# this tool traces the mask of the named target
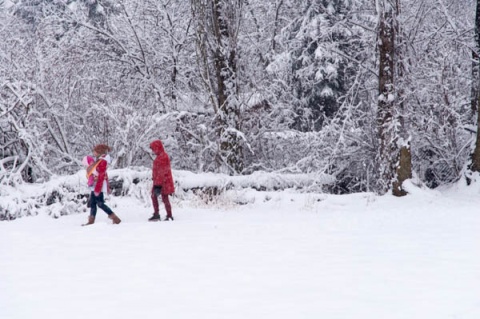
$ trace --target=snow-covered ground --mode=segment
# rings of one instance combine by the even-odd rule
[[[96,224],[88,227],[79,227],[87,218],[87,213],[73,214],[55,219],[45,214],[0,222],[0,319],[26,319],[39,318],[58,319],[207,318],[254,318],[295,319],[299,318],[404,319],[480,319],[480,187],[456,186],[444,191],[426,190],[410,185],[411,194],[404,198],[358,194],[340,196],[316,194],[298,194],[291,192],[259,192],[248,190],[231,192],[229,196],[243,198],[244,205],[235,205],[225,196],[223,200],[211,205],[177,199],[172,200],[175,222],[148,223],[147,219],[151,214],[151,206],[132,197],[110,197],[107,202],[123,221],[120,225],[111,225],[105,214],[99,210]]]

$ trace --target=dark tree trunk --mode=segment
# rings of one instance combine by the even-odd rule
[[[396,170],[396,179],[393,183],[392,195],[396,196],[404,196],[408,194],[403,188],[403,182],[408,179],[412,178],[412,166],[410,145],[406,145],[401,148],[399,153],[399,157],[398,166]]]
[[[405,94],[406,73],[409,68],[406,67],[407,60],[405,60],[406,44],[404,40],[404,34],[401,27],[398,23],[395,23],[396,45],[395,55],[396,59],[395,63],[396,67],[397,81],[397,96],[396,100],[399,101],[396,106],[399,111],[398,119],[400,126],[400,138],[402,140],[398,157],[398,165],[395,171],[396,176],[393,183],[392,194],[395,196],[404,196],[408,194],[403,187],[403,182],[408,179],[412,178],[412,160],[410,142],[410,137],[409,126],[410,120],[408,115],[406,115]],[[400,15],[400,4],[398,0],[396,3],[396,15]]]
[[[380,193],[385,193],[392,188],[392,194],[396,196],[403,196],[407,194],[403,187],[403,182],[412,177],[412,169],[410,145],[406,142],[408,134],[405,121],[402,112],[404,106],[398,100],[404,95],[403,90],[395,80],[396,75],[399,79],[403,76],[403,68],[400,60],[398,56],[400,52],[396,47],[397,36],[400,32],[397,23],[397,16],[400,10],[400,2],[399,0],[394,3],[385,1],[381,7],[378,38],[379,42],[379,92],[377,118],[377,122],[379,142],[379,151],[378,155],[379,167],[379,179]],[[399,141],[401,137],[404,141]]]
[[[474,49],[472,52],[472,83],[471,106],[472,112],[477,119],[477,125],[476,144],[473,152],[471,157],[471,161],[470,170],[474,172],[480,172],[480,118],[479,114],[480,106],[480,57],[479,59],[480,51],[480,0],[477,0],[476,15],[474,32],[474,37],[475,41],[474,45]]]
[[[386,193],[390,187],[395,175],[395,164],[398,152],[396,144],[397,142],[394,125],[395,89],[394,77],[395,73],[395,39],[394,16],[392,10],[386,10],[380,15],[379,34],[379,92],[377,118],[377,123],[379,142],[379,170],[380,193]]]
[[[238,134],[241,130],[239,93],[237,81],[237,41],[242,4],[241,0],[230,1],[224,0],[191,0],[193,14],[197,31],[197,46],[199,53],[199,61],[202,68],[201,73],[209,95],[216,116],[213,128],[218,139],[219,149],[216,158],[218,167],[226,167],[230,173],[241,173],[244,169],[242,141]]]
[[[231,170],[236,173],[241,173],[243,170],[243,151],[237,133],[240,129],[240,119],[239,106],[237,102],[237,98],[238,90],[236,82],[237,63],[235,39],[236,30],[233,30],[234,21],[227,21],[225,14],[226,10],[234,8],[225,8],[225,0],[212,0],[213,4],[213,22],[216,45],[214,53],[214,63],[217,89],[218,121],[218,131],[220,142],[221,155]]]

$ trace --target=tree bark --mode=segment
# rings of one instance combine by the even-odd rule
[[[476,15],[475,21],[474,36],[474,48],[472,52],[472,83],[471,106],[472,112],[477,118],[476,127],[477,125],[476,142],[475,147],[471,157],[471,161],[470,170],[473,172],[480,172],[480,118],[479,114],[480,106],[480,38],[480,0],[477,0]]]
[[[403,188],[403,182],[408,179],[412,178],[412,166],[410,145],[409,144],[400,148],[398,165],[396,171],[396,179],[393,183],[393,187],[392,192],[393,195],[398,197],[407,195],[407,192]]]
[[[406,79],[406,74],[408,69],[406,58],[406,46],[404,34],[401,27],[397,22],[394,26],[396,37],[395,36],[396,45],[395,60],[397,80],[397,99],[398,103],[396,105],[399,123],[400,131],[399,135],[401,139],[400,148],[398,156],[398,164],[395,171],[395,179],[393,183],[392,194],[395,196],[404,196],[408,194],[403,187],[403,182],[408,179],[412,178],[412,161],[410,139],[410,120],[410,116],[406,115],[405,95]],[[400,15],[400,5],[399,0],[396,1],[396,16]]]
[[[231,3],[224,0],[206,0],[210,3],[202,8],[211,7],[208,11],[196,15],[202,17],[209,16],[210,22],[201,26],[209,25],[200,32],[206,32],[201,36],[210,39],[199,45],[211,44],[208,48],[204,47],[199,51],[207,55],[204,59],[204,73],[212,72],[208,75],[212,99],[216,113],[215,131],[219,140],[220,162],[226,165],[231,173],[241,173],[244,167],[243,158],[243,150],[238,132],[240,132],[240,110],[238,94],[237,75],[237,37],[239,22],[234,20],[239,18],[240,13],[235,1]],[[202,7],[197,4],[198,0],[194,2],[194,10]],[[213,62],[213,71],[210,67],[209,61]]]
[[[377,116],[377,123],[379,142],[379,173],[380,193],[386,193],[391,186],[395,175],[395,161],[398,153],[397,148],[397,137],[395,133],[394,117],[395,97],[395,85],[394,81],[395,71],[395,39],[394,14],[392,9],[387,10],[383,7],[383,11],[379,15],[380,19],[379,24],[379,92]]]

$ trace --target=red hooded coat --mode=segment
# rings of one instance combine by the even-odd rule
[[[150,147],[157,156],[153,163],[152,176],[154,186],[162,186],[162,194],[170,195],[174,193],[174,183],[171,168],[170,160],[168,155],[165,151],[162,142],[159,140],[154,140],[150,145]]]

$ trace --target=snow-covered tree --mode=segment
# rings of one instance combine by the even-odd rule
[[[214,123],[217,136],[218,148],[217,160],[220,167],[226,168],[230,173],[240,173],[244,170],[243,155],[243,144],[244,136],[240,129],[240,112],[242,105],[242,100],[239,95],[240,91],[238,75],[238,44],[244,12],[244,1],[238,0],[191,0],[196,31],[197,56],[201,70],[202,80],[209,95],[210,102],[216,115]]]
[[[401,187],[401,182],[410,176],[409,157],[411,153],[411,170],[430,187],[457,180],[462,176],[473,148],[478,106],[478,31],[474,33],[476,0],[406,0],[398,1],[376,0],[241,1],[237,0],[144,0],[70,0],[48,1],[27,0],[0,2],[0,110],[1,178],[6,184],[18,179],[35,180],[55,174],[67,174],[78,170],[79,161],[96,143],[103,142],[113,147],[114,166],[151,165],[148,146],[155,137],[164,140],[175,168],[246,174],[257,170],[291,172],[327,173],[336,177],[336,183],[323,191],[342,193],[367,190],[380,192]],[[402,167],[406,167],[404,176],[399,178]]]
[[[403,38],[405,42],[404,77],[407,82],[402,86],[405,90],[404,99],[405,111],[410,124],[413,169],[420,178],[431,187],[455,181],[462,177],[471,148],[472,136],[470,130],[474,120],[470,109],[471,67],[471,47],[474,16],[473,1],[433,1],[425,0],[417,2],[404,2],[402,14]]]
[[[286,50],[288,67],[291,71],[287,80],[293,98],[295,116],[293,127],[302,131],[318,130],[322,128],[325,119],[332,118],[338,110],[342,100],[358,70],[358,65],[351,64],[358,59],[357,55],[361,46],[358,32],[348,24],[353,6],[351,1],[347,0],[328,1],[324,0],[316,0],[312,1],[305,1],[298,4],[299,13],[287,27],[283,29],[283,42]]]

